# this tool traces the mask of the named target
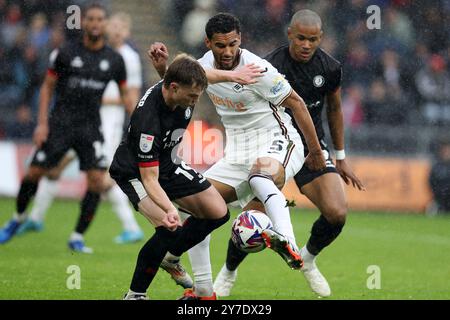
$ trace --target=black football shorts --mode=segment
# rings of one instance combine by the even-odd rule
[[[305,185],[309,183],[318,177],[331,172],[337,173],[335,166],[328,149],[321,143],[322,150],[324,154],[326,162],[326,168],[320,171],[312,171],[304,164],[302,168],[294,177],[294,179],[299,189]],[[305,158],[307,154],[305,151]]]
[[[93,169],[98,169],[105,170],[108,166],[103,147],[104,138],[99,128],[92,126],[69,127],[63,126],[51,125],[49,129],[49,135],[47,141],[38,149],[34,153],[31,164],[33,165],[51,169],[56,166],[69,149],[74,149],[80,161],[80,170],[86,171]]]
[[[211,186],[209,182],[202,174],[191,168],[183,162],[174,166],[174,170],[168,173],[162,173],[159,177],[159,183],[168,196],[171,201],[174,200],[202,192]],[[126,194],[136,210],[138,212],[138,203],[148,195],[140,179],[136,178],[127,180],[123,180],[113,177],[121,189]]]

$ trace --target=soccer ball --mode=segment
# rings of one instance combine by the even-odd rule
[[[248,210],[239,214],[233,222],[232,227],[232,240],[237,247],[244,252],[251,253],[262,251],[266,246],[265,242],[261,234],[266,229],[271,229],[273,226],[269,217],[260,211],[254,210]]]

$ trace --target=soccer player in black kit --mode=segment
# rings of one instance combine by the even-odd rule
[[[305,165],[294,179],[301,192],[318,207],[321,213],[320,217],[314,223],[311,231],[311,235],[306,245],[301,250],[301,254],[304,264],[301,270],[313,291],[320,296],[325,297],[331,295],[331,290],[326,280],[315,265],[315,257],[339,235],[345,223],[347,211],[347,204],[344,189],[339,176],[348,184],[352,183],[354,187],[360,190],[365,190],[363,185],[353,172],[345,160],[343,117],[341,106],[341,86],[342,69],[341,64],[331,56],[318,47],[323,33],[321,19],[315,12],[308,10],[300,10],[292,17],[288,33],[289,44],[276,49],[265,57],[280,73],[284,74],[295,91],[304,99],[313,120],[319,140],[327,162],[327,169],[320,171],[311,171]],[[226,263],[215,280],[214,289],[218,296],[228,296],[236,278],[238,265],[243,261],[247,254],[237,249],[230,239],[228,247]],[[322,111],[326,99],[327,103],[327,117],[336,158],[336,167],[333,163],[328,147],[324,141],[324,131],[322,125]],[[264,206],[260,203],[253,201],[247,207],[264,211]],[[306,144],[304,144],[306,157],[308,151]],[[294,127],[301,133],[294,121]]]
[[[49,68],[40,91],[38,125],[35,130],[33,139],[37,147],[30,166],[22,181],[16,202],[16,214],[0,232],[0,243],[5,243],[13,237],[21,223],[26,219],[25,209],[36,192],[40,178],[57,165],[69,149],[74,149],[80,161],[80,169],[87,172],[87,191],[81,203],[81,212],[76,228],[69,241],[69,247],[73,250],[81,252],[90,252],[83,242],[83,235],[93,217],[100,199],[100,194],[106,186],[104,182],[107,164],[102,151],[103,136],[100,130],[100,117],[99,110],[104,89],[111,79],[118,83],[122,97],[129,112],[134,108],[126,93],[126,72],[123,58],[105,43],[104,32],[107,16],[105,8],[98,4],[90,4],[83,10],[82,23],[83,34],[81,40],[69,43],[51,53]],[[48,110],[53,93],[55,93],[55,106],[48,117]]]
[[[168,68],[163,80],[148,90],[140,101],[131,117],[127,135],[116,151],[110,170],[111,176],[129,198],[136,210],[142,213],[156,228],[155,233],[142,248],[139,253],[129,292],[123,298],[129,300],[147,299],[146,292],[167,252],[177,257],[201,241],[212,231],[227,222],[229,218],[228,208],[217,190],[200,174],[180,160],[177,155],[177,148],[181,142],[182,136],[190,120],[195,105],[208,83],[205,71],[196,60],[186,55],[179,55]],[[177,210],[172,201],[193,213],[181,227]]]

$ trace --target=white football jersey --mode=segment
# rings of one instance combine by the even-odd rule
[[[206,91],[215,106],[224,126],[227,130],[232,129],[249,130],[267,129],[272,130],[276,128],[282,130],[282,126],[291,122],[290,116],[284,112],[284,108],[281,107],[282,102],[290,95],[292,88],[286,79],[270,63],[245,49],[241,49],[238,67],[253,63],[265,70],[263,77],[258,78],[258,83],[249,85],[241,85],[237,83],[227,82],[213,84],[209,84]],[[197,61],[206,69],[215,69],[214,58],[212,51],[208,51],[202,58]]]
[[[125,64],[127,79],[127,86],[129,87],[142,88],[142,70],[140,61],[138,53],[134,50],[127,44],[124,44],[117,50],[123,58]],[[119,88],[116,82],[110,81],[107,86],[103,95],[103,97],[111,99],[120,99],[120,93]]]

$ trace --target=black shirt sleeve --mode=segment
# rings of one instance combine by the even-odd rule
[[[336,67],[331,70],[330,69],[330,74],[329,78],[330,80],[328,84],[328,92],[333,92],[337,90],[341,85],[342,77],[342,68],[341,64],[338,64]]]
[[[124,61],[121,55],[118,54],[117,56],[115,72],[114,71],[113,77],[114,81],[116,81],[119,86],[126,82],[126,69]]]
[[[67,59],[65,50],[61,48],[57,48],[59,49],[54,49],[51,53],[49,58],[48,71],[52,74],[58,76],[62,75],[67,69],[68,65],[68,59]]]
[[[136,110],[131,119],[131,127],[130,129],[132,148],[136,162],[138,163],[139,167],[148,167],[159,166],[159,159],[161,143],[160,128],[160,123],[158,115],[152,115],[148,110],[144,111],[145,105],[144,106]]]

